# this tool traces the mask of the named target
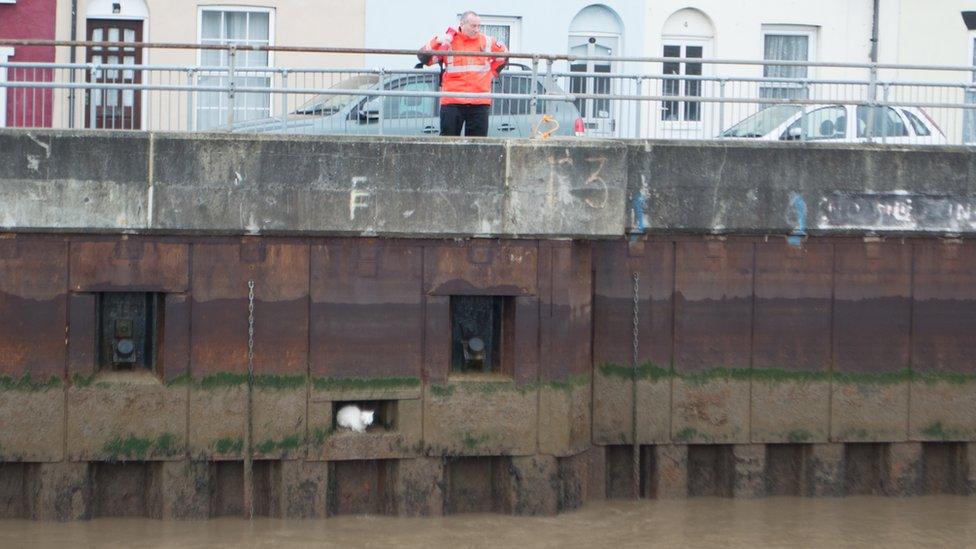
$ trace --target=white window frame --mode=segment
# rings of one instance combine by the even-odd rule
[[[762,24],[759,48],[761,59],[766,60],[765,42],[767,35],[779,35],[802,36],[808,37],[808,63],[817,62],[819,44],[818,37],[820,28],[814,25],[774,24]],[[799,87],[799,85],[784,83],[771,83],[769,84],[761,84],[761,88],[782,88]],[[808,66],[806,79],[812,79],[816,78],[817,67]],[[764,66],[760,67],[761,75],[764,76]]]
[[[3,87],[0,93],[0,127],[6,127],[6,118],[7,96],[10,88]],[[8,62],[10,57],[13,57],[15,50],[11,47],[0,47],[0,62],[4,63]],[[0,70],[0,83],[5,83],[7,80],[7,68],[3,66]]]
[[[702,59],[707,59],[711,57],[712,39],[701,37],[697,38],[677,36],[663,36],[660,51],[661,55],[665,46],[679,46],[684,54],[687,46],[702,46]],[[703,110],[708,103],[699,103],[699,120],[695,121],[684,120],[684,108],[686,101],[673,101],[679,104],[679,120],[663,120],[659,112],[657,122],[671,129],[681,129],[685,128],[696,129],[701,127],[705,118]],[[710,66],[702,62],[702,76],[708,76]],[[704,94],[705,81],[700,81],[700,95]],[[680,63],[679,71],[685,70],[686,63]],[[664,104],[672,101],[661,101],[662,113]],[[683,91],[683,86],[679,86],[679,96]],[[663,79],[662,81],[661,95],[663,96]],[[684,71],[679,73],[684,76]],[[662,76],[663,74],[663,63],[662,65]]]
[[[197,31],[196,35],[197,44],[202,44],[202,31],[203,15],[205,11],[267,13],[268,15],[268,46],[275,46],[275,18],[276,12],[275,8],[259,6],[221,5],[217,5],[204,5],[198,6],[197,21]],[[199,101],[195,100],[196,103],[193,110],[193,127],[195,130],[198,126],[197,116],[199,108]],[[268,51],[268,68],[274,67],[274,51]],[[196,62],[198,67],[201,66],[203,50],[198,49]],[[269,78],[271,78],[273,85],[273,75],[269,72]]]
[[[15,4],[17,0],[0,0],[0,4]]]
[[[517,16],[479,15],[480,21],[482,26],[488,25],[495,26],[505,26],[509,27],[509,43],[505,44],[509,51],[520,51],[521,45],[521,30],[522,18]],[[461,14],[458,14],[459,19]]]

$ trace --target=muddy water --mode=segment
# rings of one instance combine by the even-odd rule
[[[294,521],[259,519],[250,524],[237,518],[194,522],[167,522],[139,519],[99,519],[88,522],[54,524],[23,521],[0,521],[0,547],[126,547],[220,548],[333,546],[362,547],[603,547],[693,546],[698,547],[885,547],[976,547],[976,498],[932,496],[902,499],[867,497],[828,499],[774,498],[751,500],[699,498],[682,501],[594,502],[579,511],[545,519],[478,514],[429,519],[404,519],[385,517],[340,517],[316,521]]]

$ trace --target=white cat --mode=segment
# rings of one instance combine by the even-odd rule
[[[336,418],[338,426],[350,429],[356,432],[361,433],[365,432],[366,428],[373,423],[374,417],[374,410],[361,410],[357,405],[346,405],[339,410]]]

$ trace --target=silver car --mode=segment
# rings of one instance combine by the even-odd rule
[[[280,117],[244,121],[233,125],[230,131],[252,133],[387,135],[436,135],[440,133],[439,98],[430,96],[378,96],[369,94],[373,90],[427,92],[437,92],[439,74],[435,71],[385,76],[370,74],[354,76],[334,84],[333,89],[358,90],[355,94],[320,94],[295,110],[284,121]],[[538,100],[536,115],[532,115],[528,99],[496,99],[492,101],[488,137],[531,137],[534,132],[555,129],[550,135],[581,136],[584,131],[583,122],[573,102]],[[492,93],[530,94],[533,79],[531,75],[519,70],[505,70],[493,83]],[[565,93],[554,86],[548,91],[541,76],[535,80],[538,95]],[[548,114],[552,119],[542,122],[543,116]]]
[[[773,141],[816,141],[858,143],[871,141],[890,144],[925,144],[938,145],[947,143],[945,135],[928,114],[920,108],[899,106],[827,105],[815,105],[801,106],[788,104],[767,106],[721,133],[721,138]]]

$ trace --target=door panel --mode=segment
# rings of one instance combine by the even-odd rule
[[[87,23],[86,39],[95,42],[124,42],[133,46],[98,46],[87,48],[85,62],[110,65],[136,65],[142,63],[142,49],[136,45],[142,42],[142,21],[89,19]],[[85,113],[85,127],[101,129],[141,129],[141,93],[131,89],[97,89],[86,92]],[[101,84],[140,84],[142,80],[140,71],[120,68],[102,69],[86,74],[86,82]]]

